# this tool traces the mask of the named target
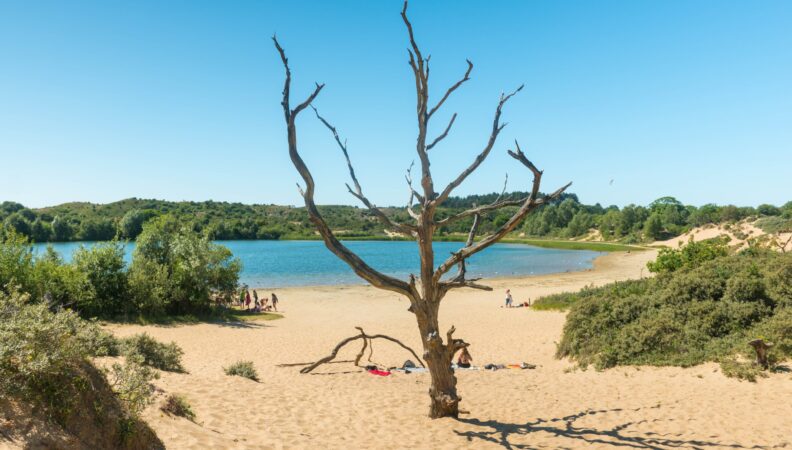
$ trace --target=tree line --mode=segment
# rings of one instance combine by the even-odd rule
[[[0,235],[18,234],[33,242],[105,241],[116,239],[136,240],[147,221],[167,215],[173,217],[199,234],[212,240],[297,239],[318,239],[317,235],[309,220],[305,208],[273,205],[252,205],[222,202],[174,202],[133,198],[107,204],[71,203],[34,210],[16,202],[0,202]],[[684,204],[672,197],[662,197],[647,205],[607,206],[582,204],[575,194],[563,194],[557,200],[542,206],[536,214],[530,215],[516,232],[529,237],[577,238],[597,231],[605,240],[633,243],[677,236],[696,226],[734,222],[750,217],[775,217],[774,225],[788,228],[792,218],[792,201],[780,206],[765,204],[754,207],[708,204],[698,207]],[[367,209],[341,205],[328,205],[319,207],[329,226],[343,238],[388,238],[383,225]],[[496,200],[498,193],[449,198],[437,214],[438,219],[453,215],[467,208],[489,204]],[[497,229],[514,213],[509,207],[481,217],[479,229],[484,233]],[[454,239],[466,234],[472,223],[471,218],[440,227],[438,233]],[[406,221],[410,218],[405,207],[380,208],[396,221]],[[528,193],[514,192],[505,197],[515,199],[524,198]]]

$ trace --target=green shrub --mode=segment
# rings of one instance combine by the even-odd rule
[[[784,217],[774,216],[772,217],[765,217],[761,218],[755,222],[755,225],[767,233],[784,233],[792,231],[792,217]]]
[[[254,381],[258,381],[258,375],[251,361],[239,361],[224,369],[225,374],[231,376],[238,376],[250,379]]]
[[[166,399],[161,408],[162,411],[175,416],[182,417],[194,422],[196,418],[196,416],[189,403],[184,396],[176,394],[171,394]]]
[[[8,288],[10,294],[0,293],[0,394],[22,399],[31,403],[43,405],[46,409],[57,415],[66,414],[72,404],[74,390],[83,387],[83,380],[78,374],[84,372],[81,368],[86,362],[88,357],[111,353],[113,340],[94,323],[83,321],[74,312],[67,310],[52,312],[43,303],[30,303],[30,295],[21,293],[14,288]]]
[[[575,303],[584,298],[607,296],[625,296],[631,294],[640,294],[645,291],[647,284],[640,280],[627,280],[629,281],[618,282],[595,288],[588,286],[577,292],[561,293],[551,295],[537,299],[532,306],[534,310],[567,310]]]
[[[210,309],[212,292],[231,292],[236,289],[241,264],[227,248],[215,244],[186,227],[172,217],[164,216],[147,222],[138,238],[129,275],[130,286],[138,309],[145,314],[153,315],[172,314],[205,313]]]
[[[743,361],[739,361],[733,357],[723,359],[720,363],[721,371],[726,376],[752,382],[756,382],[757,378],[763,377],[767,377],[767,375],[760,366],[751,362]]]
[[[747,251],[702,262],[698,267],[686,266],[684,270],[676,270],[659,277],[609,285],[594,289],[585,289],[576,295],[565,295],[564,304],[572,304],[557,351],[557,357],[571,357],[583,366],[591,364],[600,369],[621,365],[641,364],[690,366],[707,361],[725,361],[724,373],[751,378],[747,370],[729,359],[741,355],[743,359],[753,359],[748,341],[760,335],[776,345],[769,352],[775,362],[792,357],[792,312],[790,294],[791,254]]]
[[[29,291],[32,284],[33,258],[32,250],[26,238],[19,234],[13,233],[9,233],[4,237],[0,239],[0,290],[4,289],[8,286],[17,286],[23,291]]]
[[[683,269],[689,269],[697,267],[703,263],[729,254],[728,239],[718,238],[700,241],[693,241],[691,236],[691,240],[685,245],[678,249],[661,249],[655,261],[647,263],[649,271],[655,273],[668,273]]]
[[[180,372],[184,371],[181,361],[183,350],[174,342],[167,344],[159,342],[146,333],[141,333],[128,338],[122,339],[120,345],[121,353],[128,358],[133,357],[139,357],[142,364],[166,371]]]
[[[36,300],[43,301],[52,306],[65,307],[79,311],[81,305],[92,302],[95,294],[86,273],[80,272],[74,265],[66,264],[58,253],[49,246],[45,253],[36,257],[32,273],[32,284],[29,291]]]
[[[78,300],[77,307],[83,317],[100,317],[111,318],[128,311],[129,307],[128,300],[129,293],[123,244],[116,242],[95,244],[91,247],[80,246],[78,250],[73,254],[72,264],[76,271],[84,275],[91,287],[92,295]]]
[[[587,287],[578,293],[563,293],[555,294],[537,299],[532,305],[533,310],[566,310],[574,303],[578,301],[582,297],[587,296],[592,289]]]
[[[154,387],[151,383],[154,379],[158,378],[158,374],[144,364],[143,357],[137,354],[133,354],[126,357],[126,363],[123,365],[116,363],[112,365],[108,376],[111,387],[118,397],[131,417],[137,417],[147,406],[153,402]]]

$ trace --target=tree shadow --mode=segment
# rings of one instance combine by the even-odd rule
[[[693,448],[701,449],[710,447],[739,449],[746,448],[764,448],[760,446],[746,447],[740,444],[692,439],[688,440],[671,437],[665,433],[645,432],[643,436],[635,433],[625,434],[626,430],[631,426],[649,422],[655,422],[660,419],[632,421],[623,423],[610,428],[601,429],[575,425],[576,421],[586,416],[604,414],[623,411],[622,407],[613,409],[587,410],[564,417],[531,421],[524,423],[507,423],[494,420],[483,421],[475,418],[462,418],[457,420],[464,424],[490,429],[478,431],[453,431],[459,436],[466,438],[469,443],[478,440],[499,445],[508,449],[530,449],[537,448],[527,444],[519,444],[511,441],[516,437],[544,432],[554,436],[573,440],[573,446],[586,445],[602,445],[642,449]],[[637,408],[632,411],[661,408],[661,404],[647,408]]]
[[[242,329],[246,329],[267,328],[272,326],[266,325],[259,322],[237,321],[227,321],[229,322],[221,321],[217,321],[215,322],[209,322],[210,324],[215,325],[222,327],[237,328]]]

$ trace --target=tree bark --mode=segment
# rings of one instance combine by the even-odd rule
[[[431,381],[429,392],[430,399],[429,418],[451,417],[457,418],[459,413],[458,405],[461,399],[456,392],[457,380],[451,365],[455,350],[452,354],[452,343],[444,343],[439,332],[438,320],[439,300],[437,301],[426,301],[422,303],[429,308],[421,308],[416,312],[416,316],[421,336],[424,352],[423,358],[430,373]]]
[[[768,369],[769,365],[768,355],[768,351],[773,345],[772,343],[768,343],[761,339],[756,339],[749,342],[749,345],[753,347],[755,351],[756,355],[756,364],[760,366],[764,369]]]

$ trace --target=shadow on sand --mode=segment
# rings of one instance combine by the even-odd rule
[[[631,426],[643,423],[658,421],[660,419],[632,421],[617,425],[611,428],[601,429],[580,426],[575,426],[575,422],[583,417],[623,411],[622,408],[597,410],[587,410],[568,416],[550,419],[540,419],[524,423],[506,423],[493,420],[484,421],[473,418],[460,418],[459,422],[483,429],[479,431],[453,431],[459,436],[466,438],[468,442],[482,441],[499,445],[508,449],[529,449],[538,448],[526,443],[512,442],[522,436],[521,442],[529,440],[525,437],[535,433],[548,433],[556,437],[568,439],[568,444],[561,443],[555,448],[572,448],[588,445],[595,445],[644,449],[690,448],[698,449],[709,448],[766,448],[759,446],[746,447],[740,444],[700,440],[687,440],[674,437],[679,435],[646,432],[642,435],[638,432],[623,433]],[[639,411],[643,409],[658,409],[660,405],[647,408],[637,408],[632,411]]]
[[[272,326],[268,325],[261,322],[251,321],[216,321],[214,322],[209,322],[210,324],[222,327],[236,328],[243,329],[247,329],[268,328]]]

